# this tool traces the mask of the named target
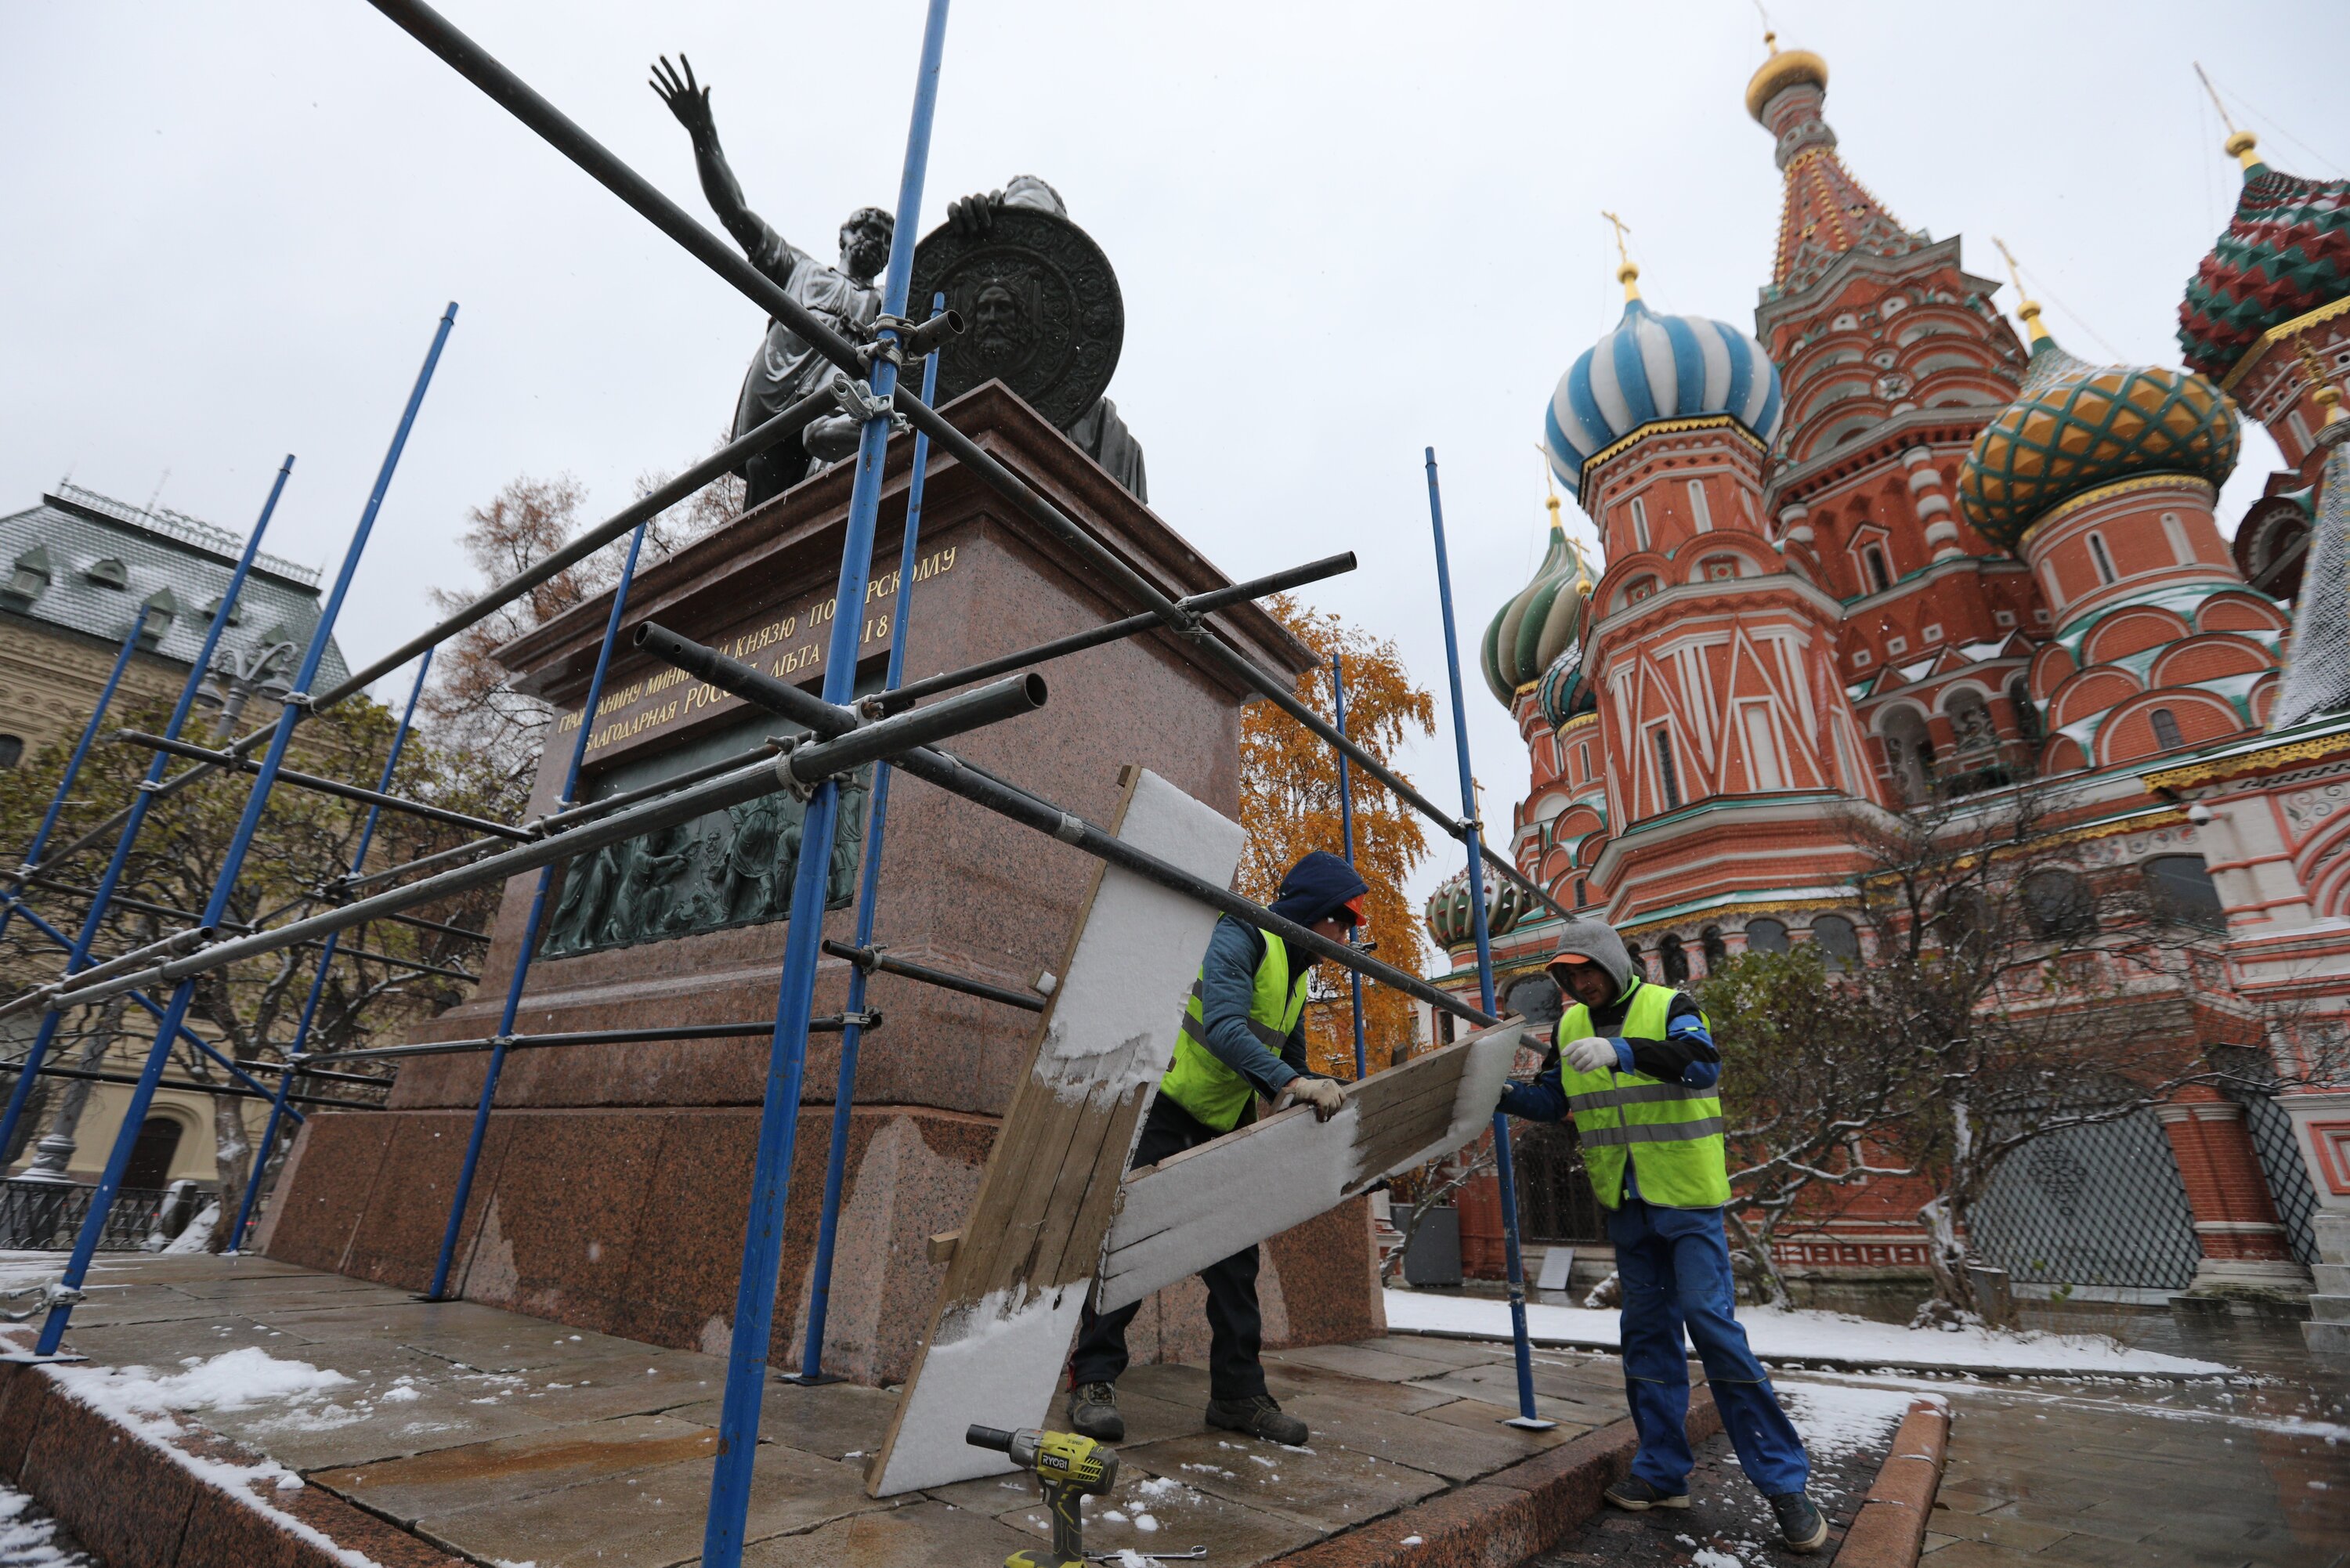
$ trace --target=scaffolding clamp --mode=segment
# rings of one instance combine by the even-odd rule
[[[841,411],[860,422],[878,418],[889,419],[893,428],[907,428],[907,420],[896,411],[891,395],[875,393],[868,381],[841,375],[834,378],[829,389]]]
[[[16,1301],[30,1296],[37,1297],[36,1303],[22,1310],[0,1310],[0,1318],[17,1323],[26,1322],[36,1314],[78,1304],[87,1298],[83,1290],[65,1287],[61,1282],[52,1281],[40,1285],[27,1285],[0,1293],[0,1300]]]
[[[845,1012],[839,1015],[844,1028],[853,1026],[864,1029],[880,1028],[883,1021],[882,1013],[876,1009],[860,1012]]]

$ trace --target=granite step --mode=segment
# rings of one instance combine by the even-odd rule
[[[2350,1294],[2314,1294],[2309,1299],[2312,1322],[2320,1322],[2350,1324]]]
[[[2350,1264],[2321,1262],[2312,1265],[2314,1279],[2313,1289],[2316,1293],[2333,1295],[2350,1295]]]
[[[2350,1212],[2323,1211],[2313,1218],[2313,1225],[2320,1262],[2326,1264],[2340,1265],[2350,1264]]]
[[[2314,1353],[2336,1355],[2350,1356],[2350,1323],[2313,1320],[2301,1324],[2306,1347]]]

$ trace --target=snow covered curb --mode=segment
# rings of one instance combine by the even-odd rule
[[[183,1564],[269,1561],[307,1568],[408,1568],[458,1563],[405,1533],[305,1483],[278,1462],[180,1417],[189,1409],[301,1397],[346,1379],[300,1363],[278,1362],[249,1348],[202,1361],[164,1377],[145,1367],[0,1364],[0,1471],[36,1500],[103,1561]]]
[[[2126,1347],[2104,1335],[2070,1335],[1985,1329],[1913,1329],[1829,1312],[1754,1308],[1738,1313],[1755,1354],[1767,1362],[1865,1371],[1882,1368],[2000,1376],[2142,1376],[2170,1379],[2228,1376],[2237,1370],[2220,1364]],[[1513,1336],[1508,1304],[1501,1300],[1389,1289],[1384,1294],[1389,1333],[1505,1342]],[[1618,1347],[1617,1312],[1531,1303],[1525,1308],[1530,1338],[1548,1347],[1613,1350]]]
[[[1946,1459],[1950,1417],[1947,1403],[1931,1397],[1915,1399],[1896,1435],[1889,1454],[1848,1530],[1835,1560],[1835,1568],[1915,1568],[1922,1552],[1924,1537]]]

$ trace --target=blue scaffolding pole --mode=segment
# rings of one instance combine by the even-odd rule
[[[183,1023],[179,1031],[181,1041],[221,1066],[246,1086],[266,1096],[274,1092],[246,1073],[236,1061],[224,1054]],[[20,909],[33,928],[48,941],[70,953],[75,942],[19,898],[10,906]],[[133,990],[126,993],[130,1001],[160,1021],[165,1010],[141,991]],[[297,1121],[303,1119],[299,1112],[292,1112]]]
[[[197,692],[237,601],[295,461],[289,453],[277,472],[263,508],[219,601],[203,643],[189,670],[165,734],[176,740],[192,709]],[[68,949],[65,971],[68,977],[85,967],[143,821],[154,799],[153,790],[167,770],[169,756],[158,752],[140,788],[135,794],[109,865],[93,893],[78,936],[63,944]],[[12,1147],[30,1091],[62,1021],[61,1011],[46,1009],[33,1045],[25,1060],[4,1116],[0,1115],[0,1149]],[[26,916],[55,940],[61,935],[26,909]],[[143,996],[140,1002],[161,1015]],[[12,909],[22,898],[19,894],[10,899]]]
[[[1349,765],[1346,752],[1337,751],[1339,776],[1343,852],[1348,867],[1353,867],[1356,857]],[[1359,971],[1350,971],[1355,1066],[1357,1082],[1367,1075],[1362,978]],[[1336,728],[1343,738],[1347,733],[1346,704],[1342,654],[1332,654],[1332,671]]]
[[[501,1074],[543,921],[547,895],[558,861],[540,868],[518,950],[448,1215],[427,1300],[447,1300],[447,1282]],[[612,654],[650,518],[633,531],[580,715],[580,722],[556,811],[568,810],[573,805]]]
[[[286,1070],[281,1074],[269,1115],[251,1168],[226,1251],[241,1251],[256,1197],[287,1109],[287,1099],[298,1076],[316,1015],[342,934],[338,930],[326,937],[294,1038],[286,1051]],[[433,650],[428,649],[422,657],[380,778],[379,794],[389,794],[432,664]],[[371,806],[364,822],[351,862],[352,876],[362,872],[383,807]]]
[[[38,869],[41,854],[59,817],[144,630],[150,608],[142,603],[125,638],[94,709],[68,762],[43,819],[28,845],[15,877],[19,890],[26,879]],[[18,896],[11,893],[0,905],[0,935],[4,935],[15,913]]]
[[[790,1168],[802,1095],[806,1051],[837,805],[838,784],[828,778],[817,785],[807,805],[795,874],[754,1172],[702,1554],[702,1568],[740,1568],[778,1277]],[[822,699],[834,705],[847,704],[853,693],[889,421],[879,410],[863,423],[839,575],[835,622],[826,659]],[[880,309],[884,319],[904,319],[935,109],[949,0],[930,0]],[[873,364],[872,391],[886,400],[896,388],[897,365],[885,354]],[[884,326],[889,345],[899,335]]]
[[[1431,447],[1426,449],[1425,462],[1461,784],[1467,852],[1466,877],[1471,900],[1482,1012],[1498,1016],[1483,883],[1482,828],[1472,772],[1436,460]],[[1511,1144],[1506,1115],[1495,1111],[1492,1129],[1503,1222],[1507,1276],[1520,1413],[1507,1424],[1532,1429],[1544,1429],[1556,1424],[1537,1415],[1525,1309],[1523,1273]]]
[[[809,1386],[837,1379],[822,1371],[822,1352],[853,1107],[868,970],[854,964],[844,1010],[841,1050],[801,1371],[792,1380]],[[901,682],[907,650],[911,589],[917,569],[920,515],[930,445],[927,434],[916,433],[899,566],[891,614],[891,642],[882,691],[894,691]],[[860,883],[854,944],[861,950],[872,950],[879,881],[892,769],[886,760],[877,763],[869,826]],[[925,358],[921,395],[927,404],[934,396],[939,358],[935,351]],[[945,307],[943,294],[932,300],[933,317]]]
[[[335,624],[457,311],[452,301],[440,323],[332,588],[321,607],[319,618],[276,723],[200,923],[214,929],[221,924],[284,758],[332,637]],[[57,1354],[124,1173],[173,1042],[192,1003],[198,976],[179,981],[124,1113],[124,1118],[60,1282],[50,1289],[48,1310],[35,1353],[45,1357]]]

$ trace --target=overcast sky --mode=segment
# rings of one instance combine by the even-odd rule
[[[923,230],[954,196],[1033,171],[1053,182],[1119,270],[1128,324],[1113,396],[1147,450],[1155,509],[1235,578],[1352,547],[1362,568],[1308,595],[1399,644],[1446,726],[1406,760],[1437,799],[1455,794],[1420,449],[1439,451],[1464,649],[1530,572],[1544,526],[1540,410],[1557,376],[1619,313],[1603,207],[1623,214],[1654,306],[1751,326],[1780,206],[1770,141],[1742,107],[1762,46],[1752,0],[1426,5],[962,0],[951,24]],[[639,472],[682,466],[724,431],[762,315],[359,0],[201,5],[84,2],[7,7],[0,32],[16,66],[0,108],[0,208],[11,220],[0,266],[0,509],[29,505],[59,478],[244,530],[286,451],[298,461],[268,547],[310,565],[338,561],[443,304],[463,309],[340,629],[355,664],[429,624],[425,590],[463,579],[451,544],[465,510],[518,473],[577,475],[598,517],[626,504]],[[2242,105],[2279,168],[2338,176],[2350,151],[2338,94],[2350,8],[2333,3],[1871,5],[1778,0],[1781,40],[1824,53],[1834,73],[1826,111],[1855,171],[1907,225],[1963,235],[1970,269],[1997,276],[1996,233],[2035,275],[2052,327],[2076,354],[2171,364],[2180,288],[2230,209],[2239,178],[2189,65],[2198,57]],[[893,201],[921,17],[920,0],[515,4],[446,0],[451,17],[644,174],[703,215],[686,138],[644,84],[656,52],[692,56],[754,208],[820,256],[850,208]],[[1471,664],[1463,673],[1478,771],[1497,825],[1524,790],[1525,753]],[[2255,426],[2222,511],[2229,529],[2277,457]]]

